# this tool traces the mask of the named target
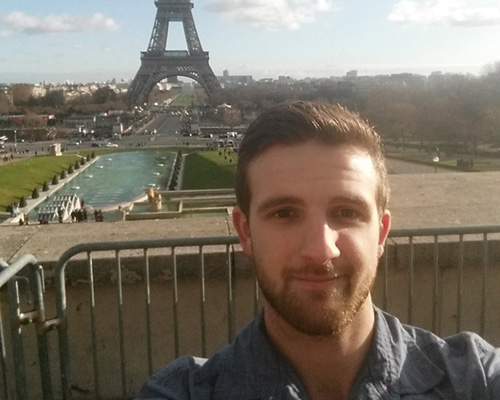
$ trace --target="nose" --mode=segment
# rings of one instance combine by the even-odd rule
[[[336,258],[340,255],[340,251],[338,247],[339,232],[324,221],[320,222],[312,223],[307,226],[304,233],[304,238],[301,249],[301,256],[309,262],[318,265],[323,265]]]

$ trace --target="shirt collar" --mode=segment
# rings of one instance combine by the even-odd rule
[[[407,330],[396,318],[375,307],[376,321],[376,328],[372,346],[358,381],[368,378],[373,382],[381,382],[389,391],[400,394],[414,394],[426,392],[436,386],[446,374],[429,359],[419,347],[413,335],[414,329]]]
[[[233,398],[243,400],[300,399],[306,399],[305,391],[300,381],[290,366],[271,342],[267,334],[262,311],[258,317],[247,325],[237,336],[234,342],[224,350],[218,353],[206,363],[215,362],[224,368],[209,368],[219,372],[214,387],[213,399],[224,399]]]

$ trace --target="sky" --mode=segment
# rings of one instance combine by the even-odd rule
[[[357,70],[359,76],[408,72],[427,75],[434,71],[481,75],[488,67],[500,60],[500,0],[213,0],[191,0],[194,5],[192,12],[203,49],[209,52],[211,68],[218,77],[227,69],[230,75],[252,75],[254,79],[273,78],[283,75],[294,78],[342,76],[348,71]],[[140,52],[147,50],[157,10],[153,0],[1,0],[0,15],[0,83],[77,82],[132,79],[140,66]],[[187,49],[181,23],[171,23],[166,50],[182,50]]]

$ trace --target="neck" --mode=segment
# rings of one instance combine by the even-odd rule
[[[375,323],[375,316],[371,300],[369,296],[354,319],[339,332],[328,336],[312,336],[298,331],[284,320],[269,304],[265,305],[265,319],[266,329],[271,340],[291,365],[303,384],[311,400],[327,398],[347,399],[350,393],[371,346]]]

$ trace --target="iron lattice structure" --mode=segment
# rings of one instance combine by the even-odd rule
[[[186,76],[198,82],[210,96],[221,90],[221,86],[209,64],[209,53],[203,50],[195,25],[192,13],[193,4],[188,0],[155,0],[157,12],[147,52],[141,52],[141,65],[129,89],[129,102],[136,104],[142,104],[146,101],[155,84],[168,77],[175,76]],[[182,22],[188,50],[166,50],[169,22]]]

